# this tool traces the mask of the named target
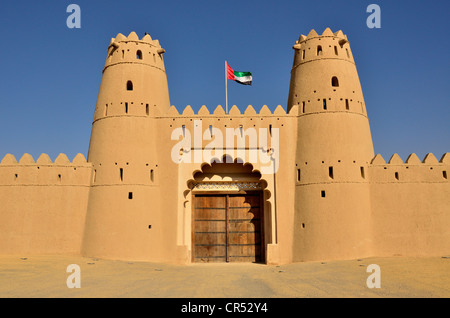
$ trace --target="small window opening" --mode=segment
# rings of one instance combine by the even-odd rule
[[[94,169],[93,174],[93,183],[97,182],[96,181],[96,169]]]
[[[108,114],[108,104],[106,104],[105,109],[104,116],[106,117]]]
[[[120,168],[120,180],[123,181],[123,168]]]
[[[300,182],[301,180],[301,170],[299,169],[297,169],[297,181]]]
[[[331,165],[329,168],[329,178],[334,179],[333,168]]]
[[[323,99],[323,109],[326,110],[327,108],[326,99]]]
[[[126,86],[128,91],[132,91],[133,89],[133,85],[132,81],[127,81],[127,85]]]
[[[398,181],[399,179],[399,173],[397,172],[395,172],[395,177]]]
[[[349,52],[347,47],[346,49],[346,53],[348,58],[350,58]]]
[[[305,113],[305,103],[303,100],[302,105],[302,113]]]
[[[132,200],[131,199],[133,198],[133,194],[134,193],[130,192],[128,194],[128,199]]]
[[[149,104],[146,104],[146,114],[148,117],[149,113]]]
[[[337,77],[335,76],[333,76],[332,79],[332,86],[335,87],[339,87],[339,82]]]
[[[150,179],[152,183],[154,180],[154,171],[152,168],[150,171]]]
[[[15,180],[17,180],[18,176],[18,174],[15,174]]]
[[[302,223],[302,228],[305,228],[305,223]]]
[[[319,45],[317,48],[317,56],[322,55],[322,47]]]
[[[365,178],[365,174],[364,167],[360,167],[361,176],[364,180]]]
[[[325,197],[325,190],[322,190],[321,193],[321,197]]]
[[[126,51],[122,50],[122,58],[124,58],[124,52]]]
[[[128,104],[126,101],[125,106],[125,113],[128,113]]]
[[[447,171],[443,171],[443,175],[444,179],[447,179]]]
[[[305,58],[305,50],[303,50],[302,53],[302,60],[306,59]]]
[[[136,54],[136,58],[142,60],[143,56],[142,57],[142,53],[139,49]]]
[[[337,46],[334,46],[334,50],[336,57],[338,55],[338,51]]]
[[[345,101],[346,110],[349,110],[349,102],[347,98]]]
[[[61,174],[58,174],[58,181],[61,182]]]
[[[148,229],[151,229],[151,225],[148,225]]]

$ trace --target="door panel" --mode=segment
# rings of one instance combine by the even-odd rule
[[[228,196],[228,258],[230,262],[256,262],[261,261],[261,242],[260,195],[250,195],[232,195]]]
[[[259,192],[255,194],[233,194],[211,195],[194,195],[193,199],[193,262],[258,262],[262,261],[262,211],[260,199],[261,199]]]
[[[226,196],[195,196],[193,208],[193,217],[194,221],[193,225],[194,249],[194,262],[226,262]]]

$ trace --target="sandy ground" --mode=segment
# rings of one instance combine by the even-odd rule
[[[450,256],[423,258],[392,257],[388,258],[371,258],[354,260],[323,262],[310,262],[276,266],[269,266],[261,264],[193,264],[184,266],[153,263],[120,261],[86,258],[78,256],[0,256],[0,298],[89,298],[93,297],[110,298],[127,298],[131,297],[146,298],[318,298],[340,297],[363,298],[381,297],[386,298],[395,297],[446,298],[450,297]],[[381,288],[367,288],[366,281],[370,274],[366,271],[369,264],[377,264],[381,271]],[[70,264],[80,265],[81,288],[68,288],[66,282],[71,273],[65,272]]]

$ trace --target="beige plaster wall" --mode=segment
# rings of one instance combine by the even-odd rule
[[[449,154],[447,153],[439,162],[433,154],[428,154],[421,162],[415,154],[410,155],[405,163],[397,154],[393,155],[387,164],[379,154],[373,161],[373,165],[369,166],[372,219],[374,238],[374,255],[389,256],[395,255],[412,256],[438,256],[450,253],[450,181],[448,176],[450,169]]]
[[[91,175],[91,166],[81,154],[77,155],[71,163],[63,153],[59,155],[53,163],[46,154],[41,155],[36,163],[30,154],[24,154],[18,163],[13,155],[6,155],[0,163],[0,254],[47,254],[51,253],[62,254],[80,254],[80,249],[85,220]]]

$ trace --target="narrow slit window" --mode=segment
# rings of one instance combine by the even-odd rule
[[[142,60],[143,58],[142,53],[139,49],[136,54],[136,59]]]
[[[350,54],[349,53],[348,48],[346,48],[346,53],[348,58],[350,58]]]
[[[302,53],[302,60],[306,59],[305,58],[305,50],[303,50]]]
[[[124,52],[126,51],[122,50],[122,58],[124,58]]]
[[[108,114],[108,104],[106,104],[105,107],[104,116],[106,117]]]
[[[297,169],[297,181],[300,182],[301,180],[301,170],[299,169]]]
[[[58,174],[58,182],[61,182],[61,174]]]
[[[326,110],[327,108],[327,104],[326,99],[323,99],[323,109]]]
[[[126,101],[125,106],[125,113],[128,113],[128,104]]]
[[[349,110],[349,102],[347,98],[345,101],[346,110]]]
[[[18,176],[18,174],[15,174],[15,179],[13,180],[17,180]]]
[[[305,113],[305,103],[303,100],[302,105],[302,113]]]
[[[96,169],[94,169],[92,179],[94,184],[96,181]]]
[[[339,82],[337,77],[335,76],[333,76],[331,82],[332,82],[332,86],[335,87],[339,87]]]
[[[365,178],[365,174],[364,167],[360,167],[361,176],[364,180]]]
[[[132,91],[133,89],[133,85],[132,81],[127,81],[127,83],[126,87],[128,91]]]
[[[150,171],[150,181],[153,182],[154,180],[154,171],[152,168]]]
[[[398,180],[399,180],[399,173],[397,172],[395,172],[395,179]]]
[[[338,51],[337,46],[334,46],[334,50],[336,57],[338,55]]]
[[[123,168],[121,168],[119,169],[120,175],[120,180],[123,181]]]
[[[334,179],[333,167],[331,165],[329,168],[329,177],[330,179]]]
[[[149,104],[146,104],[146,114],[148,117],[149,113]]]
[[[319,45],[317,48],[317,56],[322,55],[322,46]]]
[[[443,178],[446,179],[447,179],[447,171],[443,171]]]

